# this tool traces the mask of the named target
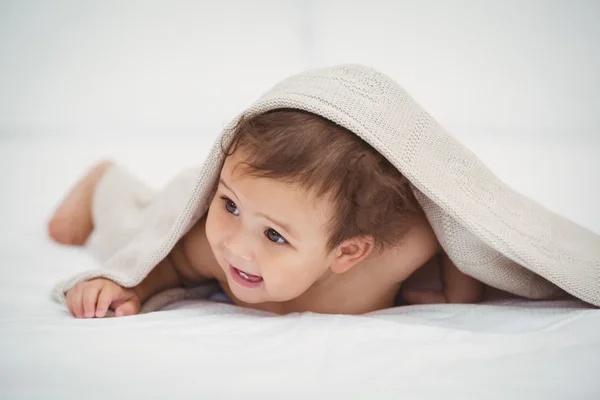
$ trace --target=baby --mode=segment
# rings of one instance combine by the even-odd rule
[[[125,288],[108,279],[99,278],[79,283],[66,293],[66,302],[70,312],[77,318],[104,317],[110,308],[118,316],[137,314],[146,299],[169,288],[194,286],[215,279],[224,292],[237,305],[283,314],[304,311],[341,314],[359,314],[391,307],[405,280],[429,261],[438,261],[444,291],[420,290],[401,290],[401,296],[407,304],[479,302],[483,294],[483,284],[459,271],[442,249],[424,213],[412,193],[409,181],[383,156],[352,132],[320,116],[296,109],[278,109],[249,118],[241,118],[235,129],[233,141],[223,150],[226,156],[208,211],[178,242],[167,256],[134,288]],[[95,187],[112,164],[104,161],[91,170],[72,190],[55,212],[49,223],[49,235],[57,242],[70,245],[84,245],[94,228],[91,211]]]

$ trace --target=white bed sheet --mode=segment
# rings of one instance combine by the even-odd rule
[[[188,143],[169,147],[162,143],[139,145],[131,143],[74,143],[38,139],[33,141],[15,140],[0,142],[0,183],[2,188],[0,238],[0,398],[199,398],[207,395],[218,398],[323,398],[344,394],[348,398],[373,398],[600,399],[600,311],[575,301],[549,302],[502,301],[490,304],[403,307],[361,316],[336,316],[305,313],[280,317],[210,302],[181,302],[155,313],[124,318],[79,320],[70,317],[66,309],[49,299],[50,288],[56,281],[97,263],[84,250],[55,246],[45,236],[45,221],[55,202],[87,164],[104,155],[112,155],[158,186],[182,166],[202,156],[206,146],[199,150]],[[597,147],[582,146],[576,149],[558,146],[554,152],[549,146],[545,154],[555,154],[538,166],[551,169],[561,157],[579,158],[590,165],[579,179],[598,177]],[[591,207],[597,193],[583,199],[574,192],[558,201],[577,202],[577,208],[563,210],[575,219],[585,218],[588,227],[597,231],[598,211]],[[523,170],[513,182],[515,187],[539,180],[539,171]],[[476,149],[493,165],[499,144],[481,145]],[[544,197],[553,185],[549,184],[531,195]],[[502,147],[503,154],[518,151],[513,143]],[[508,177],[510,170],[497,169]]]

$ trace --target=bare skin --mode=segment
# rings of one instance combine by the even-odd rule
[[[169,288],[196,285],[209,280],[217,280],[225,293],[238,305],[282,314],[307,311],[323,313],[348,314],[359,314],[391,307],[403,281],[425,264],[435,259],[439,262],[443,284],[443,292],[408,290],[403,292],[403,298],[410,304],[457,303],[479,302],[483,294],[483,284],[459,271],[442,249],[427,219],[423,217],[415,222],[402,245],[388,249],[380,254],[374,252],[343,273],[329,273],[298,296],[290,300],[247,303],[238,298],[231,289],[226,274],[213,253],[206,234],[206,217],[202,218],[176,245],[168,256],[156,266],[143,282],[134,288],[124,288],[109,280],[100,278],[80,283],[67,292],[66,299],[69,310],[76,318],[104,317],[109,309],[114,311],[117,316],[137,314],[144,302],[153,295]],[[49,223],[49,235],[55,242],[68,245],[83,245],[93,230],[91,207],[95,187],[112,162],[102,162],[93,167],[74,187],[56,210]]]
[[[48,227],[49,236],[58,243],[66,245],[83,245],[93,230],[92,209],[92,201],[95,187],[100,179],[109,167],[115,163],[108,161],[102,161],[90,169],[85,176],[78,181],[56,209],[49,222]]]

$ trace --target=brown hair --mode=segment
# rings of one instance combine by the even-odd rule
[[[327,246],[328,252],[347,239],[362,235],[372,235],[376,246],[381,250],[387,246],[399,243],[410,227],[410,222],[422,212],[410,188],[410,182],[390,162],[363,140],[350,131],[320,116],[304,111],[292,109],[278,109],[248,118],[243,116],[235,126],[232,141],[226,149],[221,146],[226,156],[231,156],[239,147],[248,155],[245,172],[252,176],[276,179],[288,183],[295,183],[319,196],[328,196],[333,203],[334,214],[327,225],[329,236]]]

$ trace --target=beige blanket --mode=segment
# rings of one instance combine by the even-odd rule
[[[600,237],[511,189],[498,178],[471,152],[450,135],[395,82],[380,72],[361,65],[342,65],[333,67],[308,71],[288,78],[273,87],[243,113],[252,115],[279,108],[297,108],[321,115],[352,131],[377,149],[411,181],[416,196],[444,249],[460,270],[491,286],[517,295],[535,299],[553,298],[567,293],[593,305],[600,306]],[[120,218],[101,218],[103,214],[114,215],[120,201],[112,196],[118,184],[111,183],[112,195],[103,195],[99,188],[94,212],[98,214],[97,236],[106,231],[96,247],[108,257],[102,269],[85,272],[56,285],[52,294],[56,300],[64,303],[64,294],[79,281],[101,276],[127,287],[135,286],[166,256],[178,240],[207,210],[209,189],[219,173],[224,160],[220,150],[220,141],[231,137],[237,117],[224,130],[214,144],[206,161],[200,168],[183,173],[162,190],[155,193],[139,187],[135,210],[122,209]],[[142,310],[147,311],[160,307],[164,300],[159,298]]]

